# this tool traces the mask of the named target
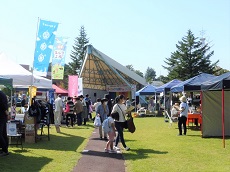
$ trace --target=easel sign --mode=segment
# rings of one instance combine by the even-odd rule
[[[9,122],[8,124],[7,122],[7,135],[13,136],[11,135],[17,135],[17,131],[16,124],[14,123]]]

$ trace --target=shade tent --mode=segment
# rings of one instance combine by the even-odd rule
[[[58,85],[53,84],[52,87],[55,91],[56,94],[61,94],[63,96],[68,96],[68,90],[66,90],[57,86]]]
[[[143,95],[155,95],[156,91],[156,87],[155,87],[151,85],[148,85],[138,91],[136,92],[136,96]]]
[[[10,89],[12,89],[13,85],[13,80],[11,78],[7,78],[3,77],[0,76],[0,85],[2,85]]]
[[[229,107],[230,101],[230,72],[221,75],[209,81],[205,82],[201,84],[202,94],[202,133],[203,137],[211,137],[222,136],[224,141],[224,136],[230,136],[230,105]]]
[[[156,91],[157,93],[166,92],[170,91],[171,87],[172,87],[182,82],[182,81],[175,79],[161,86],[156,88]]]
[[[201,89],[201,85],[202,83],[215,78],[216,76],[209,74],[206,73],[202,73],[194,77],[180,83],[174,86],[170,89],[171,92],[175,92],[192,91],[200,91]]]
[[[219,76],[215,77],[215,78],[201,84],[201,89],[204,90],[217,90],[226,89],[230,89],[230,72],[226,72],[228,73],[225,73]]]
[[[20,65],[9,59],[6,54],[2,53],[0,53],[1,68],[0,69],[0,76],[3,77],[12,78],[13,80],[13,87],[16,88],[27,88],[32,85],[31,84],[37,87],[37,88],[46,89],[52,89],[52,81],[48,79],[36,75],[32,75],[32,73],[25,69]]]

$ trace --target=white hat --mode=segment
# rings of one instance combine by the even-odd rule
[[[181,102],[186,102],[186,97],[184,96],[183,95],[180,99]]]

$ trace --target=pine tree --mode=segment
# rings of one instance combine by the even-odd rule
[[[58,83],[64,85],[64,88],[68,89],[68,75],[78,75],[80,71],[82,63],[83,63],[86,50],[85,47],[89,42],[89,40],[87,37],[87,35],[84,26],[81,26],[80,31],[79,29],[80,33],[79,36],[75,38],[74,42],[73,49],[71,52],[70,57],[72,61],[67,64],[65,64],[64,69],[64,78],[62,82],[63,83]]]
[[[171,53],[171,57],[166,59],[164,62],[168,65],[166,66],[162,66],[169,71],[168,77],[170,80],[175,79],[186,80],[199,74],[203,72],[204,73],[214,74],[215,68],[215,67],[219,61],[216,61],[216,62],[212,64],[210,58],[214,53],[214,51],[210,51],[210,48],[208,44],[203,45],[202,41],[198,40],[199,39],[195,37],[191,31],[192,30],[188,30],[187,35],[188,36],[183,37],[181,42],[180,40],[176,45],[177,49],[175,52]]]
[[[146,82],[151,83],[152,83],[152,80],[153,82],[156,78],[156,73],[154,69],[149,67],[148,67],[146,71],[145,76]]]
[[[73,49],[71,52],[70,57],[72,61],[68,65],[69,67],[67,71],[69,75],[75,75],[79,74],[81,66],[84,60],[85,53],[86,51],[85,47],[89,42],[89,38],[88,40],[87,35],[84,26],[81,26],[80,31],[80,35],[77,37],[76,37],[74,42]]]

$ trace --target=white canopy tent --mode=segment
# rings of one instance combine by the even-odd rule
[[[5,53],[0,53],[0,61],[1,65],[0,72],[0,76],[9,78],[13,79],[13,87],[16,88],[27,88],[32,85],[42,89],[52,89],[52,81],[48,79],[39,76],[33,75],[32,74],[32,73],[25,69],[20,65],[9,59]]]

